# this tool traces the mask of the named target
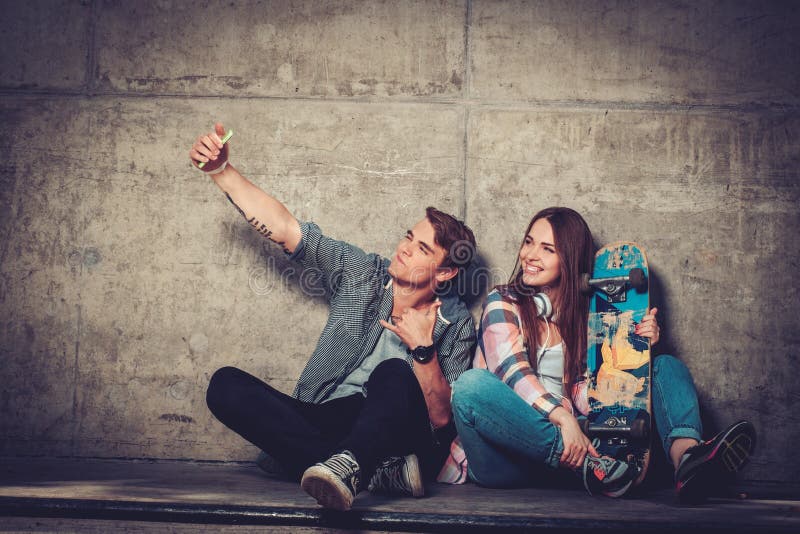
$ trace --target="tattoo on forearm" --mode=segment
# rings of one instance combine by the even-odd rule
[[[271,239],[272,231],[254,217],[249,218],[251,219],[247,219],[247,221],[256,231],[265,237],[273,241],[275,241]]]
[[[272,231],[254,217],[248,219],[245,213],[233,200],[226,191],[226,197],[234,206],[250,225],[259,233],[268,239],[283,247],[284,252],[289,253],[283,241],[279,242],[272,239]]]
[[[244,212],[233,200],[227,192],[225,193],[227,198],[234,207],[239,211],[242,216],[246,219],[246,216]]]

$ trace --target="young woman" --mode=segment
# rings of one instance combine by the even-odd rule
[[[459,483],[469,479],[488,487],[511,487],[551,481],[572,470],[580,475],[588,492],[617,497],[626,493],[636,476],[636,469],[623,462],[601,456],[581,430],[578,419],[589,412],[585,379],[589,297],[580,291],[580,273],[591,272],[594,255],[593,236],[580,214],[567,208],[548,208],[536,214],[526,229],[511,282],[490,291],[483,311],[473,368],[461,375],[452,388],[452,408],[459,436],[451,448],[451,456],[439,475],[440,482]],[[689,371],[682,362],[666,354],[653,359],[652,401],[655,424],[665,449],[676,470],[676,489],[683,500],[696,500],[708,493],[709,485],[725,471],[736,471],[746,463],[756,442],[752,424],[740,421],[706,443],[701,442],[702,429],[696,393]],[[654,307],[635,328],[638,334],[656,344],[660,336]],[[553,305],[549,319],[546,301]]]

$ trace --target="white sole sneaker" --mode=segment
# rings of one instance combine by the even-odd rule
[[[323,466],[319,465],[314,465],[306,470],[303,475],[301,482],[301,488],[318,502],[322,507],[343,511],[351,509],[354,496],[351,491],[343,481],[331,471]]]
[[[424,496],[424,485],[422,480],[421,473],[417,456],[414,454],[406,455],[404,470],[411,489],[412,496],[418,498]]]

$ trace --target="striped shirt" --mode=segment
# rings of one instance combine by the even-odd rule
[[[384,329],[378,321],[389,319],[393,305],[392,279],[388,272],[390,261],[375,254],[366,253],[356,246],[324,236],[317,224],[306,222],[301,223],[302,240],[290,257],[304,268],[299,281],[324,289],[329,306],[328,319],[312,355],[301,374],[293,394],[298,399],[306,402],[321,403],[329,399],[338,386],[358,367],[373,350]],[[468,367],[476,338],[473,318],[464,303],[456,296],[447,294],[440,297],[442,303],[437,315],[433,335],[438,361],[445,379],[451,384]],[[413,359],[407,354],[405,360],[413,367]]]
[[[481,320],[478,345],[473,362],[473,367],[487,369],[499,377],[533,408],[546,417],[558,406],[563,406],[574,414],[573,405],[584,415],[588,412],[588,400],[585,380],[580,382],[572,390],[572,402],[564,397],[559,398],[544,387],[530,364],[519,309],[512,294],[494,288],[487,297]],[[440,482],[456,484],[467,482],[467,459],[459,438],[456,438],[451,445],[450,456],[436,479]]]

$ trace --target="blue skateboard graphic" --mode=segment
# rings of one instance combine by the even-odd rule
[[[600,454],[617,458],[636,466],[639,473],[634,483],[638,485],[643,481],[648,467],[650,455],[651,403],[651,364],[649,340],[635,333],[635,328],[649,310],[649,272],[645,254],[635,243],[619,242],[602,247],[596,254],[593,273],[582,278],[583,291],[591,293],[588,329],[587,365],[589,382],[588,395],[590,412],[583,426],[584,433],[592,439],[597,439],[596,448]]]

